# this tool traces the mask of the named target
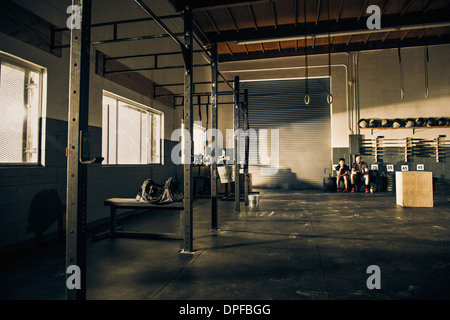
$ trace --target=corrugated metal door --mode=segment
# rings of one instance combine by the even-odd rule
[[[261,81],[250,81],[241,83],[242,90],[248,89],[249,95],[249,127],[255,129],[258,133],[258,145],[253,144],[250,148],[250,164],[249,171],[252,175],[253,186],[267,188],[312,189],[322,188],[324,169],[331,169],[331,127],[330,106],[327,102],[327,96],[329,85],[329,78],[315,78],[308,80],[309,93],[311,98],[309,106],[304,103],[305,87],[305,79],[297,79]],[[261,129],[269,129],[267,137],[271,136],[270,130],[278,128],[279,136],[278,146],[273,147],[269,142],[267,155],[271,155],[271,148],[279,151],[279,165],[276,174],[265,174],[260,170],[267,165],[261,165]]]

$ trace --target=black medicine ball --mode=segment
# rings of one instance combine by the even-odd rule
[[[405,127],[414,127],[415,125],[416,124],[414,119],[407,119],[405,123]]]
[[[375,119],[371,119],[369,123],[369,127],[374,128],[379,127],[380,123],[379,120]]]
[[[393,127],[395,128],[404,127],[405,125],[404,121],[402,119],[398,119],[398,118],[394,120],[393,123]]]
[[[358,123],[360,128],[367,128],[369,125],[368,121],[365,119],[360,119]]]
[[[416,119],[416,126],[421,127],[425,125],[426,124],[426,120],[427,119],[423,118],[420,117]]]
[[[381,122],[381,127],[392,127],[392,121],[388,119],[382,119]]]
[[[428,118],[427,121],[427,126],[430,127],[436,126],[437,122],[435,118]]]
[[[439,118],[438,121],[437,125],[440,126],[445,126],[449,125],[449,119],[445,118]]]

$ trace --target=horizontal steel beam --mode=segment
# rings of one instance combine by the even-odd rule
[[[221,105],[234,105],[234,102],[219,102],[216,104]],[[193,107],[195,104],[195,106],[206,105],[206,104],[210,105],[212,103],[208,102],[210,103],[192,103]],[[175,104],[174,107],[181,107],[185,105],[182,104]]]
[[[159,39],[171,37],[169,35],[165,34],[161,34],[157,35],[153,35],[143,36],[133,37],[114,39],[90,42],[91,45],[98,45],[115,43],[122,42],[133,41],[146,40]],[[54,46],[55,49],[65,48],[69,48],[71,46],[69,45],[61,45],[59,46]],[[182,33],[177,33],[176,36],[181,36],[184,34]]]
[[[134,72],[145,71],[167,70],[170,69],[182,69],[186,66],[168,66],[164,67],[159,67],[139,68],[131,69],[119,70],[105,71],[104,74],[124,73]],[[198,65],[193,65],[193,67],[203,67],[210,66],[210,64],[196,64]]]
[[[118,25],[122,24],[137,23],[141,22],[154,21],[154,19],[152,18],[142,18],[140,19],[135,19],[121,20],[108,22],[93,24],[92,23],[91,28],[93,28]],[[172,15],[160,16],[159,19],[164,20],[169,19],[180,18],[183,16],[180,14],[170,14]],[[58,32],[70,31],[70,29],[66,27],[64,28],[58,28],[53,31]]]
[[[182,52],[180,51],[176,52],[172,52],[158,53],[145,54],[135,55],[122,56],[112,57],[105,58],[105,60],[118,60],[136,58],[150,57],[159,56],[177,55],[180,54],[181,56]],[[202,52],[204,51],[198,50],[194,50],[193,53],[197,53]]]
[[[184,83],[173,83],[171,84],[155,84],[155,87],[160,87],[177,86],[184,86]],[[207,81],[203,82],[196,82],[192,84],[194,85],[204,85],[211,84],[211,82],[210,81]],[[223,81],[218,81],[218,83],[226,83]]]
[[[182,97],[185,95],[181,93],[169,93],[167,94],[155,94],[155,97],[171,96],[178,97]],[[211,92],[201,92],[197,93],[194,93],[191,95],[196,96],[211,96]],[[235,93],[233,92],[219,92],[216,94],[221,95],[231,95]]]
[[[249,0],[245,1],[239,0],[199,0],[195,1],[183,0],[173,0],[175,7],[178,11],[182,10],[189,3],[192,7],[192,11],[200,11],[214,9],[236,7],[240,7],[250,5],[265,3],[269,3],[271,0]]]

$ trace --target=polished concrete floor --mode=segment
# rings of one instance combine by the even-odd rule
[[[240,214],[233,213],[234,201],[220,201],[219,232],[210,231],[210,199],[196,199],[194,207],[194,254],[179,254],[180,242],[176,240],[156,240],[109,238],[96,242],[89,240],[87,250],[87,299],[145,300],[152,299],[175,300],[239,300],[243,299],[256,300],[266,299],[283,300],[301,299],[326,300],[357,300],[450,299],[450,204],[447,194],[435,194],[434,208],[403,208],[395,204],[395,194],[386,192],[371,194],[343,194],[314,191],[260,190],[259,208],[248,209],[242,204]],[[65,241],[55,241],[40,247],[22,251],[2,257],[0,269],[0,299],[65,299]],[[148,232],[175,232],[180,219],[177,212],[163,211],[156,213],[139,213],[118,221],[125,230]],[[369,289],[367,268],[374,264],[380,268],[380,289]]]

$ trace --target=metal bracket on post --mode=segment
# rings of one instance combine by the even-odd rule
[[[235,180],[234,184],[235,186],[234,190],[235,198],[235,211],[236,213],[240,212],[240,176],[239,178],[240,173],[239,152],[239,120],[240,98],[240,85],[239,76],[236,76],[234,83],[234,143],[234,150]]]
[[[193,88],[193,36],[192,32],[193,28],[193,21],[192,10],[190,6],[186,6],[184,13],[184,42],[183,55],[185,63],[184,92],[184,127],[189,133],[191,138],[193,136],[193,106],[192,108]],[[184,198],[183,227],[183,232],[184,238],[181,253],[194,253],[193,244],[193,181],[192,170],[193,148],[191,141],[192,139],[185,139],[184,152],[185,161],[184,166]]]
[[[81,29],[72,29],[71,34],[70,73],[68,123],[67,173],[66,242],[66,270],[75,266],[79,268],[79,287],[70,289],[66,282],[66,300],[86,300],[86,237],[85,233],[87,216],[87,167],[80,161],[81,149],[80,151],[81,139],[80,131],[87,131],[88,127],[90,50],[91,16],[92,0],[73,0],[72,5],[76,6],[81,10],[82,24]]]
[[[86,165],[91,164],[95,164],[100,163],[105,159],[102,157],[96,157],[92,159],[90,159],[90,140],[91,136],[89,132],[86,132],[80,131],[79,144],[79,162]],[[90,160],[82,160],[84,159],[88,159]]]

